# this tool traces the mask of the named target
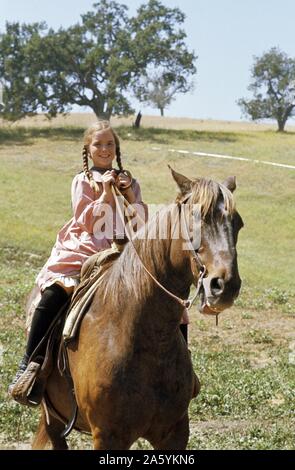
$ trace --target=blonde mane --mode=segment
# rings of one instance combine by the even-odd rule
[[[194,180],[192,186],[192,191],[190,199],[190,203],[195,204],[199,204],[201,207],[201,211],[202,219],[205,219],[207,217],[213,217],[214,210],[216,209],[218,203],[222,198],[224,205],[224,210],[230,214],[228,215],[232,215],[235,209],[235,202],[233,196],[231,192],[227,187],[222,184],[212,180],[203,178],[199,178]]]

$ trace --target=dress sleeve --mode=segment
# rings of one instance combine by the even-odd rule
[[[73,180],[71,189],[72,203],[73,213],[74,219],[79,226],[85,231],[91,234],[93,233],[93,227],[96,220],[95,214],[100,204],[94,197],[94,192],[91,187],[88,181],[86,181],[82,175],[82,178],[80,173]]]
[[[148,219],[148,207],[142,200],[141,189],[139,184],[137,180],[133,180],[132,187],[136,199],[135,203],[132,204],[138,212],[139,215],[146,223]]]
[[[141,189],[139,184],[137,180],[133,180],[132,184],[132,188],[136,199],[136,203],[141,203],[142,201]]]

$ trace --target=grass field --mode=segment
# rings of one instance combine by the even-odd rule
[[[245,223],[238,244],[240,274],[243,281],[242,291],[235,307],[223,313],[217,330],[212,319],[202,317],[195,308],[191,311],[190,344],[195,370],[202,383],[201,394],[190,406],[191,428],[189,449],[294,449],[295,399],[295,265],[294,244],[295,222],[295,170],[264,165],[259,163],[217,159],[169,152],[173,149],[226,154],[295,165],[295,133],[291,127],[289,133],[277,134],[272,127],[205,123],[184,121],[188,128],[176,121],[157,119],[150,128],[146,122],[142,129],[135,130],[125,123],[115,122],[120,137],[125,165],[141,182],[144,200],[149,203],[164,203],[172,201],[176,192],[167,167],[168,163],[178,171],[190,176],[207,176],[221,181],[228,175],[236,175],[238,187],[236,194],[237,205]],[[63,120],[47,125],[38,121],[24,123],[20,126],[0,126],[1,183],[0,188],[1,220],[0,235],[0,297],[1,319],[0,348],[1,384],[0,395],[0,448],[26,448],[36,426],[38,413],[7,400],[6,390],[24,348],[24,303],[36,275],[48,256],[59,228],[71,217],[70,196],[70,184],[75,173],[81,170],[82,133],[88,123],[84,121]],[[73,433],[70,439],[72,448],[87,448],[91,446],[89,439]],[[140,447],[147,445],[141,441],[136,444]]]

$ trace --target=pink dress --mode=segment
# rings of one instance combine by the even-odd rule
[[[113,237],[99,236],[95,231],[95,224],[98,219],[99,208],[102,208],[102,203],[96,201],[103,192],[102,177],[103,170],[91,168],[94,180],[99,183],[100,193],[95,193],[92,189],[88,180],[83,172],[76,175],[73,180],[71,191],[73,214],[72,219],[62,227],[57,236],[56,241],[49,258],[37,277],[36,282],[41,292],[47,287],[56,282],[60,283],[67,287],[76,286],[79,282],[80,271],[84,262],[92,255],[111,246]],[[137,181],[133,178],[132,183],[132,187],[136,200],[136,204],[143,204],[141,197],[140,187]],[[111,214],[112,222],[112,228],[116,229],[115,222]]]

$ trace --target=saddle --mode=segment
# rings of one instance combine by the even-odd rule
[[[58,313],[55,319],[50,326],[45,336],[37,347],[34,355],[31,359],[27,368],[13,393],[13,398],[19,403],[30,406],[38,406],[42,400],[46,386],[47,380],[52,371],[55,364],[57,363],[60,371],[66,378],[72,390],[72,381],[69,369],[67,363],[66,352],[64,346],[75,338],[81,322],[84,315],[89,308],[93,299],[96,289],[106,274],[113,261],[118,258],[124,247],[123,243],[119,245],[116,243],[109,249],[104,250],[90,257],[84,264],[81,273],[81,282],[74,291],[72,297],[67,303]],[[47,342],[45,357],[38,356],[38,349],[46,340]]]
[[[64,327],[62,333],[65,344],[67,344],[75,338],[82,319],[84,315],[91,305],[94,295],[99,285],[107,274],[108,270],[112,264],[120,255],[123,249],[124,245],[113,243],[112,247],[102,251],[90,257],[84,264],[81,271],[81,281],[74,291]]]

